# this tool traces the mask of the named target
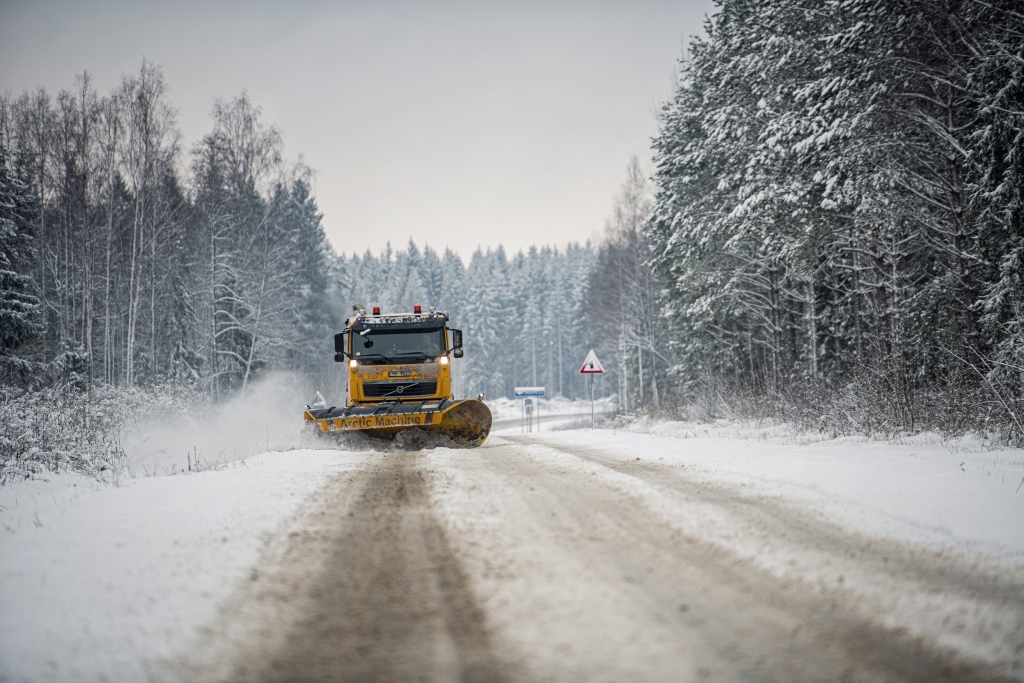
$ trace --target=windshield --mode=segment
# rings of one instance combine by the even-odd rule
[[[363,334],[352,332],[352,357],[387,362],[419,362],[439,356],[444,353],[444,335],[443,328],[429,330],[391,330],[385,331],[371,330]]]

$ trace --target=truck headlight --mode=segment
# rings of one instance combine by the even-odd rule
[[[449,358],[446,356],[442,356],[440,360],[440,364],[443,365],[447,365],[449,362]]]
[[[359,362],[355,359],[351,359],[353,360],[350,360],[349,364],[351,368],[356,368]]]

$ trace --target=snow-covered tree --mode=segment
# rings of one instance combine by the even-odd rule
[[[1013,303],[995,292],[1011,292],[1014,266],[1014,167],[1020,156],[1020,48],[1024,18],[1011,2],[875,0],[829,3],[812,0],[724,0],[708,26],[708,38],[694,41],[673,100],[663,110],[661,134],[655,142],[657,198],[648,233],[655,251],[654,263],[668,288],[664,302],[676,328],[677,374],[690,389],[768,397],[751,404],[808,418],[821,414],[819,398],[830,396],[848,407],[833,411],[838,428],[916,429],[921,423],[979,425],[992,409],[1010,419],[1009,400],[995,401],[993,378],[971,368],[994,368],[991,350],[1012,338]]]
[[[27,185],[10,174],[8,150],[0,144],[0,371],[10,379],[31,371],[31,366],[18,356],[18,350],[40,333],[40,325],[38,320],[40,305],[34,293],[35,285],[28,271],[35,255],[32,243],[32,228],[36,211],[35,199]]]

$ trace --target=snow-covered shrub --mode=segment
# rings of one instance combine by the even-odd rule
[[[119,472],[125,468],[127,457],[124,446],[125,431],[133,422],[157,415],[175,415],[191,410],[206,399],[190,389],[171,386],[128,389],[101,385],[88,390],[81,390],[72,385],[63,384],[32,391],[0,385],[0,484],[41,475],[47,472],[75,472],[95,476],[108,471]]]

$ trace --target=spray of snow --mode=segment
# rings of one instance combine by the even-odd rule
[[[168,474],[183,470],[209,469],[258,453],[318,447],[317,439],[304,428],[303,407],[314,399],[305,378],[292,373],[273,373],[226,403],[213,407],[202,414],[190,414],[165,417],[154,415],[127,426],[125,449],[128,454],[128,468],[132,474]]]
[[[344,432],[322,435],[304,425],[303,408],[323,400],[303,376],[287,373],[276,373],[268,376],[244,393],[202,414],[181,414],[171,417],[152,416],[128,426],[126,430],[126,447],[129,473],[135,475],[171,474],[181,471],[211,469],[253,455],[270,451],[282,452],[303,448],[361,451],[419,450],[440,447],[456,448],[461,447],[442,435],[416,430],[399,433],[398,438],[375,438],[359,432]]]

